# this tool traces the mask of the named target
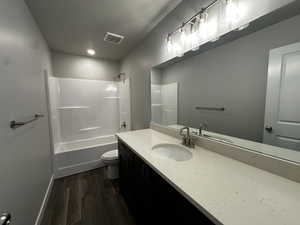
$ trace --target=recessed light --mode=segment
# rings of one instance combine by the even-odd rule
[[[87,53],[92,56],[96,54],[96,51],[93,49],[89,49],[88,48]]]

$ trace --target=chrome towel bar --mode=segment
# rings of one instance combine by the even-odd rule
[[[44,115],[42,114],[35,114],[33,118],[27,121],[23,122],[18,122],[14,120],[12,121],[10,121],[10,128],[12,129],[16,129],[20,127],[33,122],[39,119],[40,118],[44,117]]]
[[[215,107],[202,107],[198,106],[197,105],[196,110],[200,110],[213,111],[224,111],[227,110],[223,107],[219,108]]]

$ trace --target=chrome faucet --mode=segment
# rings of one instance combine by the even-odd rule
[[[207,130],[208,128],[207,124],[203,123],[204,124],[200,124],[198,131],[198,135],[202,137],[203,137],[213,140],[229,144],[233,144],[233,141],[230,140],[225,138],[216,136],[212,136],[208,134],[203,134],[203,130]]]
[[[180,129],[180,134],[182,137],[182,143],[185,147],[186,146],[190,148],[194,148],[195,146],[195,145],[194,141],[190,135],[190,128],[188,127],[184,127]],[[186,134],[183,133],[184,130],[186,130]]]
[[[201,136],[206,136],[203,134],[203,130],[207,130],[208,128],[207,124],[203,123],[204,124],[200,124],[198,131],[198,135]]]

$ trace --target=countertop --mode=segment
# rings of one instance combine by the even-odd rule
[[[300,224],[299,214],[300,212],[300,184],[257,168],[248,165],[197,146],[195,149],[188,149],[193,153],[193,158],[187,161],[179,162],[164,158],[159,157],[152,152],[152,147],[158,144],[165,143],[180,144],[180,140],[156,131],[150,129],[142,130],[116,134],[123,141],[139,156],[174,187],[198,208],[217,224],[232,225],[293,225]]]

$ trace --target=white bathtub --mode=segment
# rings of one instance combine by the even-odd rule
[[[55,150],[54,169],[55,167],[55,177],[61,177],[70,175],[93,169],[104,166],[104,165],[100,157],[104,153],[111,150],[117,149],[117,141],[114,135],[105,136],[94,138],[69,142],[60,143]]]

